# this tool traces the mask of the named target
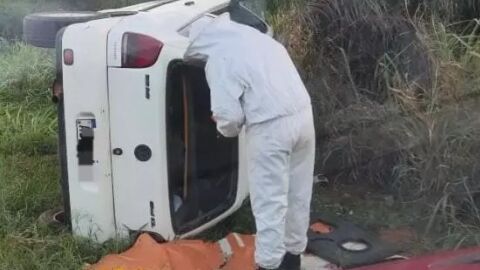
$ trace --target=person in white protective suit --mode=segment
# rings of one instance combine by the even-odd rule
[[[272,38],[251,27],[233,22],[227,14],[214,19],[206,17],[199,20],[191,26],[189,37],[191,43],[185,55],[185,61],[199,60],[206,61],[205,73],[211,92],[211,109],[219,132],[226,137],[237,137],[244,126],[246,133],[250,197],[257,228],[255,259],[259,269],[284,269],[293,270],[300,269],[300,255],[306,248],[312,190],[315,148],[315,135],[310,97],[286,49]]]

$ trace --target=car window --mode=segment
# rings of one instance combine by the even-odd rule
[[[267,4],[266,0],[238,0],[241,4],[251,12],[260,18],[261,20],[266,21],[266,10]]]
[[[184,36],[188,38],[192,24],[199,20],[210,20],[222,14],[229,12],[232,20],[239,23],[243,24],[248,25],[255,28],[263,33],[267,33],[269,29],[267,24],[263,18],[265,18],[265,12],[266,2],[263,0],[242,0],[238,1],[232,1],[230,5],[226,6],[223,6],[211,11],[211,12],[200,17],[179,30],[178,32]]]
[[[258,30],[263,33],[267,33],[269,30],[268,26],[263,18],[265,18],[265,2],[257,0],[239,0],[235,1],[232,1],[229,8],[230,15],[232,20],[236,22],[248,25]]]

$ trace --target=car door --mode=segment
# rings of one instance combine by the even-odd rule
[[[202,219],[202,220],[190,222],[189,216],[184,213],[182,206],[187,206],[192,203],[183,198],[181,206],[176,210],[172,211],[173,215],[174,227],[175,232],[184,236],[194,235],[213,225],[223,219],[227,217],[240,207],[249,194],[247,169],[246,167],[245,136],[243,131],[238,138],[238,145],[234,146],[238,149],[238,165],[235,170],[239,173],[235,178],[236,184],[236,196],[230,197],[225,194],[222,195],[234,200],[231,202],[223,201],[222,203],[228,203],[228,208],[223,208],[221,213],[218,212]],[[259,13],[260,16],[252,11],[243,3],[234,1],[227,5],[222,6],[203,15],[197,18],[179,30],[180,34],[186,37],[188,36],[192,23],[198,20],[212,20],[217,16],[226,12],[230,13],[232,20],[255,28],[264,33],[269,33],[269,25],[260,17],[265,13]],[[192,168],[198,165],[199,159],[195,160],[192,155],[188,163],[189,168],[192,174],[187,174],[189,176],[188,180],[191,192],[194,186],[192,180],[199,180],[197,176],[202,174]],[[206,151],[202,151],[197,148],[196,154],[199,155],[204,152],[215,152],[215,148],[212,148],[215,143],[207,143],[202,146],[211,148]],[[193,150],[195,145],[200,146],[191,140],[201,135],[194,133],[188,136],[190,144],[189,150]],[[188,118],[193,119],[200,114],[197,112],[191,112]],[[215,201],[212,194],[216,193],[211,190],[209,204]],[[184,197],[190,197],[191,200],[195,200],[194,195],[186,193]],[[187,65],[200,65],[200,63],[186,63]],[[190,131],[196,130],[196,128],[189,126]],[[187,207],[190,212],[194,209]],[[220,162],[215,166],[222,166]],[[229,158],[224,158],[224,162]],[[217,203],[220,207],[221,203]],[[197,197],[201,196],[197,194]]]

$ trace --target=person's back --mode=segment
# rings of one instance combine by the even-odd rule
[[[207,69],[211,69],[213,65],[228,68],[228,72],[244,83],[242,102],[247,125],[267,121],[275,118],[294,114],[311,105],[310,98],[293,63],[290,58],[286,49],[282,45],[272,38],[251,27],[236,23],[221,17],[217,22],[211,24],[203,30],[201,36],[193,40],[190,51],[207,56]],[[219,63],[226,62],[226,66]]]

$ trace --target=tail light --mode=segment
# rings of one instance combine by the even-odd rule
[[[64,57],[63,55],[64,60],[64,64],[69,66],[73,65],[74,61],[74,53],[72,49],[65,49],[64,52]]]
[[[122,46],[122,68],[146,68],[152,66],[157,60],[163,47],[163,43],[149,36],[141,34],[135,33],[126,33],[123,35]]]

